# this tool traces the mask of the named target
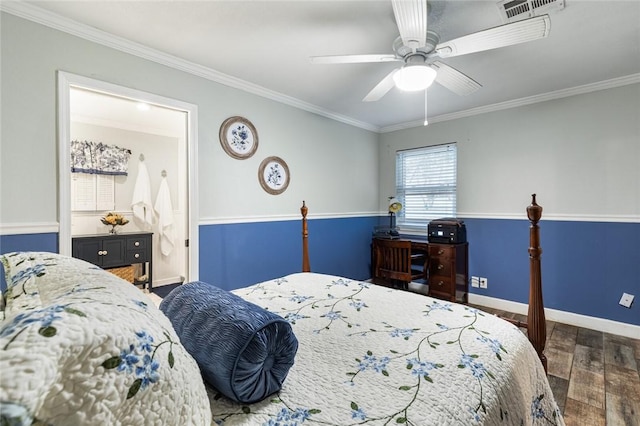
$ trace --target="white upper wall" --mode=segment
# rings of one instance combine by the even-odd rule
[[[458,143],[458,216],[463,217],[507,217],[524,218],[524,207],[530,203],[530,194],[538,193],[538,202],[545,208],[544,219],[555,219],[640,222],[640,83],[446,122],[380,135],[380,194],[395,194],[395,154],[397,150],[454,142]],[[381,199],[379,208],[383,209],[386,199]]]
[[[56,104],[57,71],[64,71],[198,105],[199,169],[199,221],[204,222],[259,218],[298,216],[302,200],[306,200],[311,215],[352,214],[370,214],[378,210],[378,165],[377,134],[323,117],[100,45],[5,13],[1,13],[1,112],[0,181],[0,223],[4,226],[57,222],[57,125]],[[218,140],[219,127],[226,118],[240,114],[253,122],[259,135],[259,146],[255,155],[248,160],[235,160],[224,152]],[[274,155],[283,158],[289,166],[291,177],[289,188],[281,195],[269,195],[261,187],[258,180],[258,168],[262,159]]]
[[[312,215],[369,214],[386,210],[387,196],[394,193],[395,150],[451,142],[458,142],[459,174],[458,210],[462,217],[522,217],[522,209],[529,201],[529,194],[536,192],[548,218],[640,221],[640,85],[636,84],[586,94],[380,135],[152,62],[1,12],[1,67],[0,224],[57,223],[57,156],[56,73],[61,70],[195,104],[199,113],[199,202],[201,223],[296,216],[302,200],[306,200]],[[220,124],[231,115],[241,115],[254,122],[260,137],[258,152],[248,160],[234,160],[223,151],[217,138]],[[291,171],[291,184],[285,193],[275,196],[263,192],[256,174],[261,160],[272,155],[283,157]]]

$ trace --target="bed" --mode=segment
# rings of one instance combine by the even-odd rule
[[[214,312],[195,292],[208,288],[206,283],[187,283],[167,296],[158,311],[138,289],[98,268],[81,261],[45,253],[12,253],[2,257],[10,289],[5,320],[0,326],[0,367],[3,373],[0,396],[3,419],[30,425],[37,419],[51,424],[266,425],[383,425],[396,424],[419,425],[512,425],[564,424],[548,382],[541,357],[545,345],[538,349],[517,326],[475,308],[346,278],[309,272],[307,209],[302,205],[303,271],[226,293]],[[206,372],[231,374],[235,381],[229,387],[247,389],[236,357],[229,365],[219,361],[206,366],[193,346],[208,356],[225,351],[244,351],[248,342],[240,342],[241,349],[230,349],[229,342],[246,332],[233,327],[226,335],[220,332],[222,325],[235,326],[243,321],[236,308],[224,310],[228,300],[252,306],[251,315],[258,314],[278,333],[285,333],[289,357],[285,368],[272,357],[251,358],[254,375],[250,387],[263,385],[263,379],[281,366],[276,388],[256,401],[244,402],[226,392],[226,385],[215,388],[203,382]],[[534,200],[528,210],[531,226],[532,296],[541,298],[540,283],[537,221],[541,211]],[[267,348],[272,337],[261,333],[267,328],[261,325],[247,334]],[[189,334],[180,326],[191,324],[199,312],[211,319],[204,329],[202,321]],[[544,334],[544,329],[532,333],[544,312],[528,316],[531,340]],[[32,323],[25,320],[31,312],[49,312],[49,316],[40,315]],[[149,357],[126,358],[136,351]],[[48,374],[32,376],[40,368]],[[218,296],[207,299],[216,304]],[[172,306],[184,315],[178,317]]]
[[[527,324],[513,324],[474,308],[346,278],[306,272],[294,274],[233,291],[237,295],[282,316],[290,322],[300,342],[295,362],[280,392],[256,404],[246,405],[234,403],[209,389],[214,422],[226,425],[280,424],[381,425],[394,424],[429,425],[564,424],[548,383],[542,360],[544,343],[535,340],[545,335],[539,267],[540,256],[538,222],[542,211],[534,197],[527,211],[531,222],[531,308]],[[303,271],[309,271],[307,209],[302,203]],[[518,327],[529,327],[531,343]]]

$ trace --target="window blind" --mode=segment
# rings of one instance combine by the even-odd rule
[[[419,228],[424,231],[429,221],[444,217],[456,217],[457,167],[457,150],[455,142],[450,144],[433,146],[409,150],[398,151],[396,155],[396,196],[403,206],[397,217],[397,224],[402,228]]]

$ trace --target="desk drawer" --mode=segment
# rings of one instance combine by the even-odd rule
[[[126,253],[126,262],[130,264],[136,263],[149,262],[151,257],[148,250],[128,250]]]
[[[430,276],[435,277],[440,277],[450,279],[452,273],[453,263],[449,259],[443,258],[429,258],[429,264],[428,268]]]
[[[126,247],[127,250],[136,250],[145,249],[149,247],[150,245],[150,237],[142,236],[144,237],[133,237],[127,238]]]
[[[429,295],[432,296],[450,299],[451,295],[454,291],[453,284],[451,280],[447,278],[443,277],[430,277],[429,284]]]
[[[455,252],[456,248],[454,245],[442,245],[430,244],[428,248],[429,250],[429,258],[451,258],[455,256]]]

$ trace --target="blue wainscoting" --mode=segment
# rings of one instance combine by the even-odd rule
[[[640,325],[640,223],[587,222],[541,220],[542,278],[545,306],[552,309],[636,325]],[[200,279],[230,290],[301,271],[301,225],[299,220],[286,221],[209,225],[200,225]],[[470,289],[474,294],[523,303],[528,302],[529,270],[528,252],[529,238],[529,222],[525,220],[495,219],[465,219],[469,243],[469,274],[488,278],[488,289]],[[372,229],[382,220],[377,216],[352,218],[309,219],[309,247],[312,271],[363,280],[370,278],[370,246]],[[59,236],[55,233],[0,236],[0,253],[15,251],[57,251]],[[630,310],[617,303],[623,292],[634,294],[636,298]],[[6,288],[3,273],[0,282],[2,289]]]
[[[545,307],[590,316],[637,325],[640,325],[640,223],[556,221],[541,220],[540,224],[542,279]],[[528,248],[529,242],[529,222],[524,220],[480,219],[465,219],[470,246],[469,251],[469,274],[488,278],[488,289],[471,288],[471,293],[524,303],[528,302],[529,270]],[[623,292],[634,294],[636,298],[630,310],[618,304]]]
[[[623,223],[541,220],[540,227],[542,254],[542,281],[545,306],[552,309],[632,324],[640,324],[640,223]],[[301,228],[299,220],[289,221],[200,226],[200,277],[223,288],[232,289],[300,271],[301,265]],[[469,244],[469,274],[488,278],[488,289],[470,288],[471,293],[527,304],[529,297],[529,224],[527,220],[503,219],[466,219]],[[379,217],[327,219],[309,220],[309,248],[312,271],[343,276],[355,279],[366,279],[370,277],[370,255],[371,231],[380,221]],[[617,304],[623,292],[634,294],[637,298],[630,310]]]
[[[301,271],[302,265],[302,230],[300,220],[228,224],[200,226],[200,279],[229,290]],[[310,264],[313,272],[332,274],[362,280],[370,278],[370,247],[372,230],[378,223],[379,217],[367,217],[308,220]]]
[[[43,233],[41,234],[0,235],[0,254],[19,251],[43,251],[58,253],[58,233]],[[0,288],[3,292],[6,288],[4,269],[0,263],[0,270],[1,274],[0,279]]]

